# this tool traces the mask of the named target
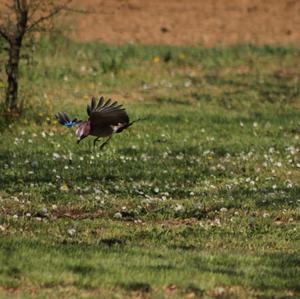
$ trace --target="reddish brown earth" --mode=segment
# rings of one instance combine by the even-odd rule
[[[80,41],[92,41],[96,40],[114,44],[132,43],[151,44],[165,44],[180,45],[201,44],[205,46],[230,45],[243,43],[268,44],[280,44],[300,46],[300,0],[76,0],[76,4],[92,13],[75,16],[73,26],[73,36]]]

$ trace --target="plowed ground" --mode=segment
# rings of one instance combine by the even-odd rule
[[[76,21],[73,26],[74,30],[73,34],[75,38],[81,41],[91,41],[98,40],[113,44],[133,43],[150,44],[161,44],[184,45],[201,44],[207,47],[225,45],[232,45],[244,43],[263,44],[280,44],[300,46],[300,0],[294,0],[204,0],[125,0],[77,0],[77,5],[92,13],[74,16]]]

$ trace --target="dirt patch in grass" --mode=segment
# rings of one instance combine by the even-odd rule
[[[92,212],[83,211],[79,208],[59,208],[59,209],[52,213],[52,217],[59,218],[69,218],[74,220],[81,219],[94,219],[103,216],[103,211],[101,210],[100,209]]]
[[[296,0],[270,0],[266,1],[254,0],[233,1],[221,0],[217,1],[213,0],[202,1],[192,0],[170,0],[166,1],[154,0],[150,1],[142,0],[76,0],[77,5],[94,13],[87,15],[75,15],[77,25],[73,26],[75,39],[82,41],[92,41],[97,40],[108,43],[117,44],[131,43],[184,45],[197,44],[202,44],[209,47],[219,45],[232,45],[244,43],[265,44],[285,44],[300,45],[300,33],[298,29],[300,25],[300,2]]]

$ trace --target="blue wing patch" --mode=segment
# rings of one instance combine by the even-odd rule
[[[66,121],[64,124],[65,127],[70,128],[76,125],[77,123],[78,122],[70,121]]]
[[[76,118],[72,120],[70,118],[67,114],[68,113],[62,112],[60,112],[55,115],[55,116],[59,123],[64,126],[68,128],[72,128],[72,127],[77,125],[81,123],[81,121]]]

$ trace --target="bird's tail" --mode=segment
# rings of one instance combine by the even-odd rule
[[[144,118],[139,118],[127,124],[121,125],[121,126],[116,128],[115,132],[117,133],[121,133],[124,129],[126,129],[131,126],[135,123],[139,121],[142,121],[148,119],[148,117]]]
[[[148,120],[149,118],[150,117],[146,117],[144,118],[139,118],[135,120],[133,120],[133,121],[129,123],[127,127],[129,127],[135,123],[141,121]]]

